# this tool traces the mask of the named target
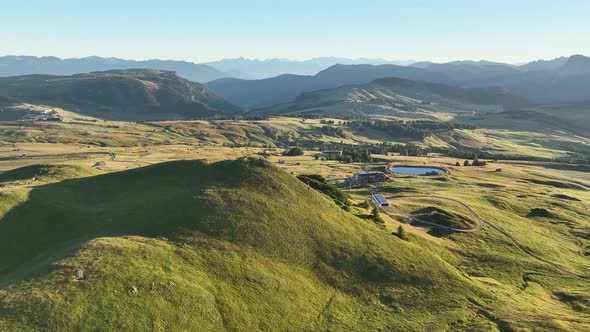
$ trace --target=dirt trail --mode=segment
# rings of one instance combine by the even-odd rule
[[[421,220],[416,218],[412,214],[400,210],[392,206],[388,207],[397,213],[411,220],[415,220],[419,222],[454,231],[459,232],[467,233],[480,231],[486,224],[506,237],[515,244],[517,248],[530,257],[549,265],[561,272],[585,280],[590,280],[590,276],[582,275],[568,270],[557,264],[547,260],[539,256],[520,243],[511,235],[497,226],[489,222],[484,220],[470,207],[461,201],[451,198],[432,195],[413,195],[409,196],[398,196],[391,199],[410,198],[433,198],[446,200],[455,202],[467,209],[478,222],[477,226],[471,229],[458,229]],[[389,215],[385,209],[382,209],[385,213]]]

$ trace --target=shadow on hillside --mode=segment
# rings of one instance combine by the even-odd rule
[[[0,287],[36,274],[46,272],[51,269],[50,263],[76,252],[88,241],[96,238],[132,235],[175,238],[187,231],[204,231],[210,234],[222,232],[213,224],[208,224],[206,218],[212,209],[206,193],[208,187],[219,185],[229,187],[240,183],[239,171],[233,169],[239,164],[235,162],[219,162],[213,167],[206,166],[203,161],[176,161],[125,171],[43,185],[31,189],[27,200],[8,211],[0,221],[0,252],[5,253],[0,256]]]

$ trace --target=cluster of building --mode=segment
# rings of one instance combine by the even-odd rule
[[[62,115],[52,109],[50,110],[46,110],[39,112],[31,113],[27,114],[23,117],[23,121],[54,121],[61,122],[64,120]]]

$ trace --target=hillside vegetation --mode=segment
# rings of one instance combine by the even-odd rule
[[[116,70],[68,76],[34,75],[0,78],[0,96],[10,97],[21,102],[42,104],[59,107],[67,107],[78,113],[109,119],[124,120],[140,120],[204,118],[222,114],[235,114],[239,109],[232,105],[210,91],[202,85],[178,77],[174,72],[157,70],[129,69],[131,70]]]
[[[463,88],[442,84],[396,78],[383,78],[364,85],[354,85],[305,93],[296,98],[294,102],[275,106],[264,110],[254,112],[254,114],[319,114],[338,117],[379,116],[385,116],[407,118],[426,118],[435,119],[449,113],[494,111],[524,107],[531,104],[526,99],[514,96],[504,89],[498,88]]]
[[[103,330],[131,330],[242,329],[398,329],[402,327],[416,329],[456,326],[496,326],[482,315],[475,315],[474,303],[485,304],[492,297],[434,254],[411,242],[404,241],[342,210],[329,199],[283,171],[260,160],[222,161],[208,165],[194,161],[179,161],[123,172],[70,180],[2,195],[2,221],[0,225],[0,251],[12,253],[0,257],[0,330],[87,330],[100,323]],[[76,270],[83,270],[84,278],[76,281]]]

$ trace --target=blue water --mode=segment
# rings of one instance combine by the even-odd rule
[[[417,167],[397,166],[392,167],[392,171],[396,173],[407,174],[422,175],[434,172],[437,174],[444,174],[445,172],[444,170],[439,168],[423,167]]]

